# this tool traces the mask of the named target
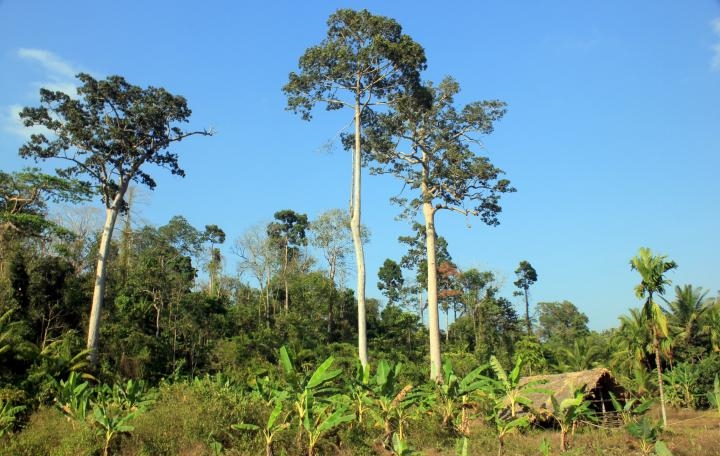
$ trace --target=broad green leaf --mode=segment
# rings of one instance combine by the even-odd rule
[[[378,364],[376,375],[376,383],[380,386],[384,386],[387,382],[390,369],[388,362],[385,360],[381,360]]]
[[[355,417],[354,414],[345,414],[344,416],[345,410],[336,410],[334,413],[321,422],[317,429],[317,433],[322,433],[328,431],[341,424],[348,422],[354,421]]]
[[[286,375],[291,376],[295,376],[295,370],[292,363],[286,348],[284,345],[280,349],[280,360]]]
[[[275,401],[275,406],[268,419],[266,429],[272,429],[273,426],[279,415],[281,414],[282,410],[282,403],[279,401]]]
[[[490,360],[490,365],[494,372],[498,378],[504,385],[506,389],[510,389],[510,383],[507,376],[506,372],[501,364],[494,355],[491,355]]]
[[[657,456],[673,456],[673,454],[666,445],[663,441],[659,440],[655,442],[655,452]]]
[[[328,370],[332,364],[335,359],[331,356],[323,362],[315,371],[310,378],[307,384],[306,388],[313,389],[322,384],[336,377],[342,373],[342,371],[338,369],[338,370],[328,372]]]

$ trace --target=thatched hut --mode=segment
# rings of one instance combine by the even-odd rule
[[[568,373],[525,377],[520,382],[524,384],[537,381],[544,382],[537,387],[545,390],[554,395],[556,399],[560,402],[567,398],[571,398],[576,390],[584,386],[586,391],[585,399],[591,402],[591,407],[603,422],[614,422],[615,411],[610,398],[610,392],[623,404],[628,395],[627,391],[619,384],[607,368],[598,368],[590,370]],[[543,410],[552,411],[552,406],[550,396],[547,392],[526,394],[533,403],[533,408],[541,421],[547,417]]]

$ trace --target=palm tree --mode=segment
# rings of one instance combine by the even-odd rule
[[[658,382],[663,422],[663,426],[667,425],[662,375],[660,339],[668,336],[667,319],[662,309],[653,299],[653,294],[663,295],[665,291],[665,286],[670,284],[670,280],[665,278],[664,274],[677,267],[676,263],[663,255],[654,255],[649,248],[641,247],[638,254],[630,260],[631,269],[637,271],[641,276],[641,281],[635,288],[635,294],[640,299],[645,298],[642,313],[652,335],[652,345],[655,357],[658,375]]]
[[[646,370],[648,366],[646,355],[652,351],[651,338],[641,310],[637,308],[631,308],[628,315],[620,315],[620,327],[613,337],[613,342],[620,350],[616,351],[613,356],[613,366],[618,367],[627,373],[633,372],[638,369]]]
[[[670,312],[668,320],[672,328],[677,335],[680,341],[686,344],[692,344],[699,328],[699,321],[704,313],[710,306],[706,305],[705,299],[708,292],[701,288],[690,285],[685,285],[682,287],[676,285],[675,290],[676,298],[671,301],[664,300],[668,305]]]
[[[701,327],[701,331],[709,340],[711,348],[713,352],[720,352],[720,299],[716,298],[715,300],[708,303],[708,310],[703,315]]]

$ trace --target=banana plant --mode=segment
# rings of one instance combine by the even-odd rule
[[[490,366],[498,379],[487,378],[481,387],[482,394],[491,402],[490,411],[486,419],[494,424],[498,441],[498,456],[503,454],[505,438],[511,434],[530,425],[530,421],[528,415],[520,415],[521,407],[530,408],[532,404],[526,394],[534,392],[547,392],[537,387],[543,381],[537,381],[522,383],[520,375],[523,361],[521,357],[517,357],[515,365],[511,372],[507,373],[494,355],[490,357]]]
[[[610,398],[615,412],[620,416],[622,421],[625,426],[633,422],[634,417],[637,416],[642,415],[647,412],[654,403],[654,399],[648,399],[630,398],[623,402],[622,402],[610,391]]]
[[[266,423],[262,428],[257,425],[249,423],[240,423],[230,426],[234,429],[248,431],[262,431],[265,443],[265,450],[266,456],[273,456],[273,443],[276,436],[290,426],[290,422],[286,422],[289,414],[283,411],[283,404],[281,400],[274,400],[274,407]]]
[[[314,395],[311,389],[304,397],[305,401],[304,407],[306,412],[303,418],[302,425],[307,437],[308,443],[308,456],[314,456],[317,444],[322,437],[330,431],[344,423],[355,421],[355,415],[347,411],[343,403],[339,401],[323,402],[315,402]]]
[[[145,410],[151,406],[155,400],[155,396],[154,392],[148,390],[143,380],[138,381],[130,379],[124,385],[116,384],[111,387],[104,385],[100,393],[107,398],[106,400],[112,402],[122,409],[131,411],[140,410]]]
[[[451,427],[463,437],[469,434],[469,411],[477,405],[471,400],[472,394],[481,389],[487,382],[487,378],[481,374],[489,365],[484,365],[475,369],[461,379],[455,374],[450,362],[446,361],[443,366],[444,376],[444,381],[436,386],[435,402],[439,405],[441,413],[443,426]]]
[[[414,456],[420,454],[416,451],[404,440],[399,437],[397,433],[394,433],[392,437],[390,450],[392,456]]]
[[[663,429],[662,421],[656,422],[645,416],[639,419],[630,423],[626,426],[627,432],[638,441],[641,451],[645,456],[655,452],[664,456],[670,454],[665,444],[658,439]]]
[[[529,409],[532,405],[532,401],[525,395],[532,392],[548,392],[537,387],[545,382],[538,380],[525,383],[521,383],[521,373],[523,362],[522,358],[518,356],[511,372],[506,372],[501,364],[493,354],[489,363],[498,380],[491,382],[495,384],[493,397],[497,400],[501,400],[502,404],[513,419],[524,407]]]
[[[138,411],[132,411],[128,412],[105,403],[101,403],[93,405],[93,417],[94,421],[99,428],[97,432],[99,435],[104,436],[104,443],[103,456],[108,456],[111,442],[114,436],[120,433],[128,433],[134,430],[133,426],[126,424],[137,416]]]
[[[356,422],[361,426],[364,422],[365,416],[372,407],[372,399],[371,395],[372,391],[370,387],[370,366],[363,367],[361,363],[357,360],[356,367],[356,373],[354,381],[347,383],[346,388],[346,394],[348,399],[355,414]]]
[[[414,386],[410,384],[402,385],[399,379],[403,364],[398,363],[393,366],[383,359],[378,364],[375,376],[371,379],[371,404],[370,413],[373,417],[376,424],[383,429],[383,441],[387,446],[395,432],[400,440],[404,440],[404,426],[409,417],[411,407],[416,404],[419,399],[417,395],[409,394]]]
[[[687,363],[681,363],[676,365],[670,370],[662,373],[663,382],[667,387],[666,389],[667,401],[671,406],[689,408],[695,404],[695,399],[692,392],[699,377],[699,372],[691,365]]]
[[[77,372],[71,372],[66,381],[61,380],[58,384],[55,403],[60,410],[68,417],[78,422],[85,424],[87,423],[87,413],[90,408],[90,404],[91,398],[94,392],[89,382],[82,380],[82,376]]]
[[[330,369],[334,360],[332,356],[328,358],[309,375],[304,376],[297,372],[286,349],[283,345],[280,350],[280,361],[284,371],[285,378],[289,385],[288,395],[292,397],[295,415],[298,420],[299,428],[302,428],[304,422],[307,415],[311,412],[309,404],[315,404],[315,397],[319,402],[329,397],[336,392],[336,388],[334,388],[330,382],[341,374],[341,369],[331,370]]]
[[[25,406],[14,406],[9,402],[5,402],[0,398],[0,437],[3,437],[4,434],[11,431],[16,421],[16,416],[26,408]]]
[[[569,444],[568,433],[572,430],[574,435],[575,427],[579,421],[585,419],[590,420],[594,420],[594,416],[590,407],[590,401],[585,400],[586,392],[586,388],[584,384],[583,386],[574,390],[573,397],[558,401],[554,394],[550,396],[553,409],[552,414],[553,419],[557,422],[560,427],[560,445],[561,451],[565,452],[568,448]]]

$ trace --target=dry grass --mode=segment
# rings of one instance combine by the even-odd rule
[[[585,456],[591,455],[604,456],[639,456],[643,455],[638,443],[622,428],[606,429],[589,426],[584,426],[572,437],[570,449],[565,453],[560,452],[559,433],[553,429],[542,430],[537,429],[509,436],[506,440],[504,456],[518,456],[541,455],[540,447],[543,440],[547,440],[551,447],[550,455]],[[661,437],[675,456],[699,456],[720,455],[720,419],[715,412],[689,410],[685,409],[669,409],[668,414],[668,427]],[[469,455],[474,456],[497,455],[497,442],[494,437],[493,430],[481,424],[476,424],[472,432]],[[444,456],[456,455],[454,448],[449,446],[445,449],[429,448],[418,448],[423,455]],[[659,421],[659,412],[653,409],[651,416]]]

